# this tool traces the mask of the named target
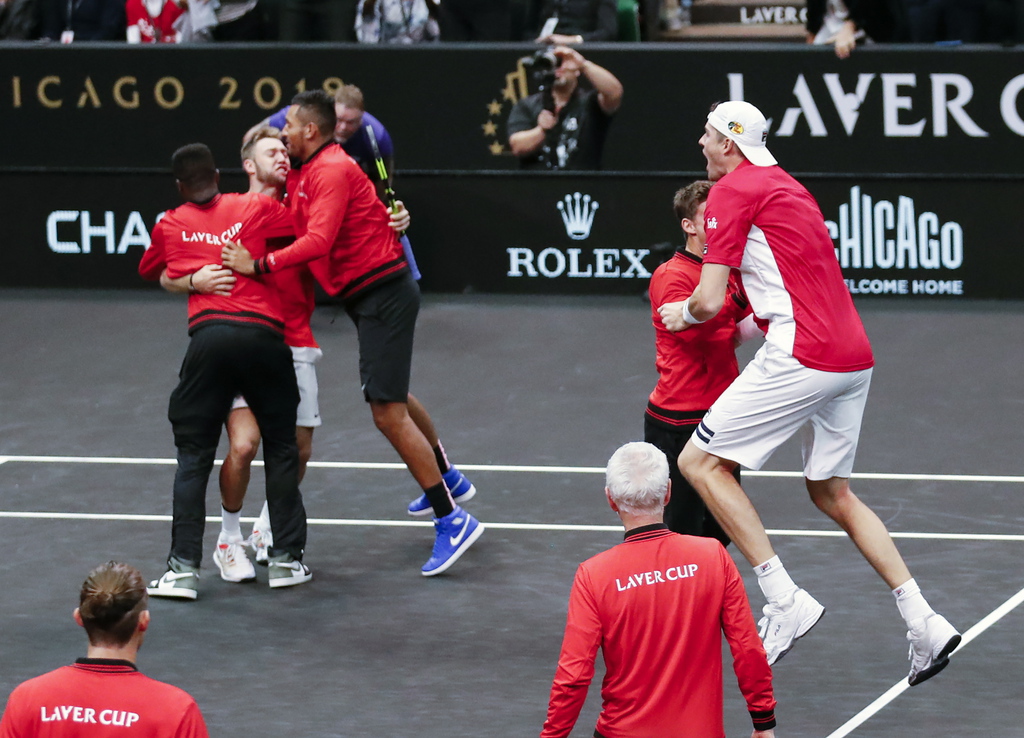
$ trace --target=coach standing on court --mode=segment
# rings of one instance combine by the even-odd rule
[[[722,632],[730,644],[735,672],[754,725],[752,738],[773,738],[775,722],[771,671],[757,633],[742,579],[727,551],[714,539],[673,534],[663,523],[663,508],[670,498],[669,468],[663,452],[647,442],[631,442],[619,448],[607,462],[605,496],[625,528],[625,542],[580,564],[571,590],[565,634],[541,738],[562,738],[571,734],[594,674],[595,655],[601,646],[606,669],[602,690],[603,707],[594,735],[600,738],[644,736],[660,738],[724,738],[723,715]]]
[[[92,570],[81,587],[79,607],[74,610],[73,619],[85,629],[89,643],[86,657],[19,685],[11,694],[0,724],[0,738],[57,738],[64,736],[79,738],[109,738],[113,736],[146,736],[150,738],[207,738],[208,732],[196,701],[183,690],[147,677],[139,672],[134,663],[151,621],[145,583],[139,571],[126,564],[111,561]]]
[[[389,224],[389,214],[363,170],[334,141],[336,118],[334,100],[320,89],[297,94],[287,113],[284,134],[290,155],[303,161],[299,176],[289,181],[288,199],[299,237],[292,245],[255,259],[246,249],[244,237],[227,241],[222,253],[223,264],[246,276],[262,275],[306,263],[325,291],[341,298],[357,329],[361,386],[376,425],[405,463],[433,509],[436,537],[432,555],[420,570],[425,577],[440,574],[454,564],[485,530],[482,525],[453,501],[442,477],[442,466],[448,463],[435,450],[409,413],[409,390],[414,332],[420,301],[419,289],[411,275],[400,244]]]
[[[717,182],[708,195],[705,217],[707,250],[698,287],[687,301],[664,304],[659,311],[668,330],[684,330],[714,318],[723,307],[731,269],[740,269],[742,283],[755,315],[768,321],[766,341],[749,365],[712,406],[679,456],[679,467],[754,569],[767,602],[760,625],[770,664],[775,662],[818,622],[825,609],[804,590],[797,587],[775,553],[756,510],[732,474],[738,464],[757,470],[795,432],[802,429],[804,477],[813,502],[842,528],[891,589],[908,628],[911,663],[909,685],[919,684],[942,670],[962,637],[951,624],[928,605],[881,519],[852,493],[849,485],[874,361],[870,344],[845,283],[820,209],[811,194],[781,168],[766,146],[767,124],[762,112],[745,101],[730,101],[713,107],[700,140],[710,179]]]
[[[229,294],[189,295],[189,346],[167,411],[174,433],[178,461],[174,483],[172,541],[167,573],[150,585],[150,595],[195,599],[202,553],[206,489],[224,421],[236,395],[243,394],[256,417],[264,440],[266,493],[276,541],[269,552],[268,571],[270,587],[293,586],[310,580],[312,574],[301,562],[306,541],[306,515],[298,487],[298,452],[296,440],[296,410],[299,398],[291,352],[283,341],[284,322],[276,290],[263,280],[240,277]],[[268,237],[289,235],[295,230],[286,208],[258,193],[220,194],[218,173],[210,150],[201,143],[179,148],[172,157],[173,172],[185,204],[168,212],[152,231],[151,245],[140,262],[139,271],[144,278],[158,280],[166,265],[167,277],[173,280],[219,262],[223,241],[231,237],[243,239],[261,256]]]

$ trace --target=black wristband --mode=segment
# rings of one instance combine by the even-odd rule
[[[196,273],[191,273],[189,279],[188,288],[189,294],[197,294],[198,291],[194,284],[194,274]]]
[[[254,260],[253,267],[255,275],[260,275],[266,273],[267,270],[264,261],[265,257],[260,259]]]

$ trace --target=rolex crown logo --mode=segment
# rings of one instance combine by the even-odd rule
[[[589,237],[596,211],[599,205],[596,201],[592,201],[591,196],[576,192],[571,195],[567,195],[556,204],[560,212],[568,235],[574,240],[584,240]]]

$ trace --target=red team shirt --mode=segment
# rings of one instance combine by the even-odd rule
[[[159,14],[155,17],[150,16],[142,0],[126,0],[125,7],[127,26],[138,26],[142,43],[152,43],[156,42],[169,43],[177,42],[178,36],[174,28],[174,22],[186,11],[173,0],[166,0]]]
[[[731,277],[723,310],[704,323],[678,333],[667,331],[657,310],[664,303],[682,301],[692,294],[700,280],[702,258],[687,251],[680,251],[656,269],[650,280],[649,291],[656,346],[656,365],[660,379],[649,399],[647,414],[669,426],[696,425],[714,402],[739,374],[735,341],[737,334],[736,324],[752,312],[735,276]]]
[[[778,166],[758,167],[745,160],[710,189],[705,212],[707,247],[705,262],[724,265],[741,270],[743,288],[758,319],[768,323],[766,340],[811,369],[832,372],[853,372],[873,367],[873,357],[868,339],[844,280],[819,207],[810,192]]]
[[[266,260],[267,269],[274,272],[305,263],[326,291],[347,301],[354,299],[367,290],[409,270],[401,244],[390,226],[390,214],[377,196],[373,184],[356,162],[336,143],[328,143],[309,158],[295,176],[288,179],[288,203],[299,238],[292,245],[269,254]]]
[[[566,629],[541,738],[568,737],[583,705],[593,676],[596,651],[601,647],[606,668],[602,691],[603,705],[595,734],[608,738],[724,738],[723,717],[722,635],[723,631],[733,653],[734,669],[756,728],[764,730],[775,726],[771,671],[758,636],[742,579],[730,556],[717,540],[676,534],[661,525],[636,528],[627,534],[625,542],[580,564],[570,595]]]
[[[157,280],[165,267],[171,279],[193,273],[208,264],[220,264],[222,244],[226,240],[241,242],[256,259],[266,255],[266,238],[294,234],[291,217],[285,207],[268,197],[253,193],[239,194],[220,194],[206,204],[187,203],[167,212],[164,218],[153,228],[150,245],[140,261],[139,272],[144,279]],[[189,331],[210,323],[238,323],[263,327],[279,333],[284,333],[284,321],[279,296],[271,280],[259,277],[251,278],[236,274],[237,280],[230,296],[191,294],[189,298]]]
[[[181,689],[152,679],[140,673],[129,662],[103,659],[80,659],[76,664],[60,668],[20,684],[11,694],[0,724],[0,738],[130,738],[134,736],[149,738],[209,738],[201,713],[193,698]]]

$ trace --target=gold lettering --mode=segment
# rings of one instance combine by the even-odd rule
[[[130,76],[126,76],[118,79],[115,83],[113,89],[113,96],[117,105],[125,109],[135,109],[139,107],[139,96],[138,91],[134,88],[137,83],[137,78]],[[124,97],[123,89],[127,84],[133,87],[128,98]]]
[[[86,106],[87,101],[95,108],[101,107],[101,103],[93,83],[90,76],[86,76],[83,90],[78,100],[77,108],[82,108]]]
[[[235,97],[238,88],[238,84],[236,79],[232,77],[222,77],[219,85],[228,87],[219,105],[219,109],[238,109],[241,104],[241,100]]]
[[[16,76],[12,77],[13,89],[13,107],[18,108],[22,107],[21,94],[21,82],[20,77]]]
[[[52,99],[47,96],[47,87],[54,85],[60,85],[60,77],[51,75],[43,78],[39,83],[37,87],[37,96],[41,104],[46,107],[52,109],[56,109],[61,107],[62,103],[62,99]]]
[[[306,91],[306,79],[302,77],[296,85],[296,90],[300,93]]]
[[[333,97],[336,93],[344,84],[343,80],[338,77],[331,77],[326,79],[325,79],[322,86],[325,91]]]
[[[517,71],[506,75],[506,86],[502,91],[504,100],[513,102],[514,103],[527,96],[528,92],[527,87],[527,78],[526,71],[521,60],[517,66]]]
[[[176,77],[162,77],[156,84],[154,90],[155,98],[158,105],[165,109],[174,109],[179,107],[184,97],[184,89],[182,84]],[[172,99],[168,100],[165,96],[164,89],[169,86],[172,88],[175,95]]]
[[[275,108],[279,105],[282,95],[282,91],[280,85],[277,80],[271,77],[263,77],[256,82],[254,88],[254,100],[259,107],[265,110]],[[264,97],[264,87],[269,87],[273,96],[269,100]]]

